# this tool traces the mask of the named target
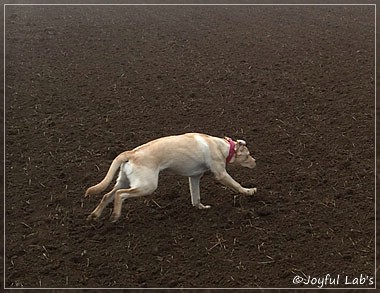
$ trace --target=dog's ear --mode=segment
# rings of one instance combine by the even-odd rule
[[[237,151],[246,146],[246,142],[243,140],[239,140],[239,138],[236,142],[235,151]]]
[[[237,144],[246,146],[246,142],[243,140],[239,140],[238,138],[237,143]]]

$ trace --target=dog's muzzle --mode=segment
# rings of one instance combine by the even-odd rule
[[[252,169],[256,167],[256,161],[253,157],[249,157],[251,158],[247,160],[247,162],[242,166]]]

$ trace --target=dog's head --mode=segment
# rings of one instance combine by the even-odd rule
[[[250,154],[250,152],[246,145],[246,142],[243,140],[238,140],[236,141],[235,150],[235,159],[232,163],[240,166],[245,167],[252,169],[256,166],[256,161]]]

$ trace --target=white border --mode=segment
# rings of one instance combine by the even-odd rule
[[[3,92],[4,90],[3,105],[3,160],[4,164],[3,169],[4,174],[3,181],[4,195],[3,202],[3,261],[3,282],[5,290],[28,290],[32,289],[36,290],[40,289],[45,290],[127,290],[180,290],[184,289],[203,290],[217,289],[222,290],[279,290],[307,290],[312,289],[339,290],[343,289],[350,290],[377,289],[377,221],[377,207],[376,192],[377,182],[376,178],[377,170],[377,157],[376,153],[377,147],[377,129],[376,125],[377,117],[377,104],[376,100],[377,88],[377,44],[377,33],[376,10],[376,4],[367,3],[359,4],[334,4],[330,3],[320,4],[307,4],[303,3],[295,4],[219,4],[192,4],[188,3],[184,4],[153,4],[149,3],[143,4],[112,4],[77,4],[73,3],[61,4],[36,3],[38,4],[21,4],[17,3],[13,4],[5,3],[3,6],[3,15],[4,19],[3,30],[3,78]],[[116,288],[110,287],[102,288],[62,287],[52,288],[30,287],[6,287],[6,272],[5,261],[6,257],[5,216],[6,211],[5,206],[6,173],[5,162],[6,157],[5,148],[6,144],[5,139],[6,128],[5,123],[6,112],[5,107],[6,85],[5,67],[5,54],[6,10],[6,6],[374,6],[375,10],[375,16],[374,20],[375,24],[375,67],[374,71],[375,99],[375,151],[375,202],[375,238],[374,245],[375,249],[374,254],[375,258],[374,267],[374,275],[375,287],[339,287],[335,288],[331,287],[321,287],[323,288],[313,287],[265,288],[179,288],[144,288],[138,287]]]

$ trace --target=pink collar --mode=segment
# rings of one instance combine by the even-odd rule
[[[226,159],[226,163],[229,163],[235,154],[235,148],[236,144],[232,139],[228,138],[226,138],[227,142],[228,142],[230,147],[229,146],[229,151],[228,155]]]

